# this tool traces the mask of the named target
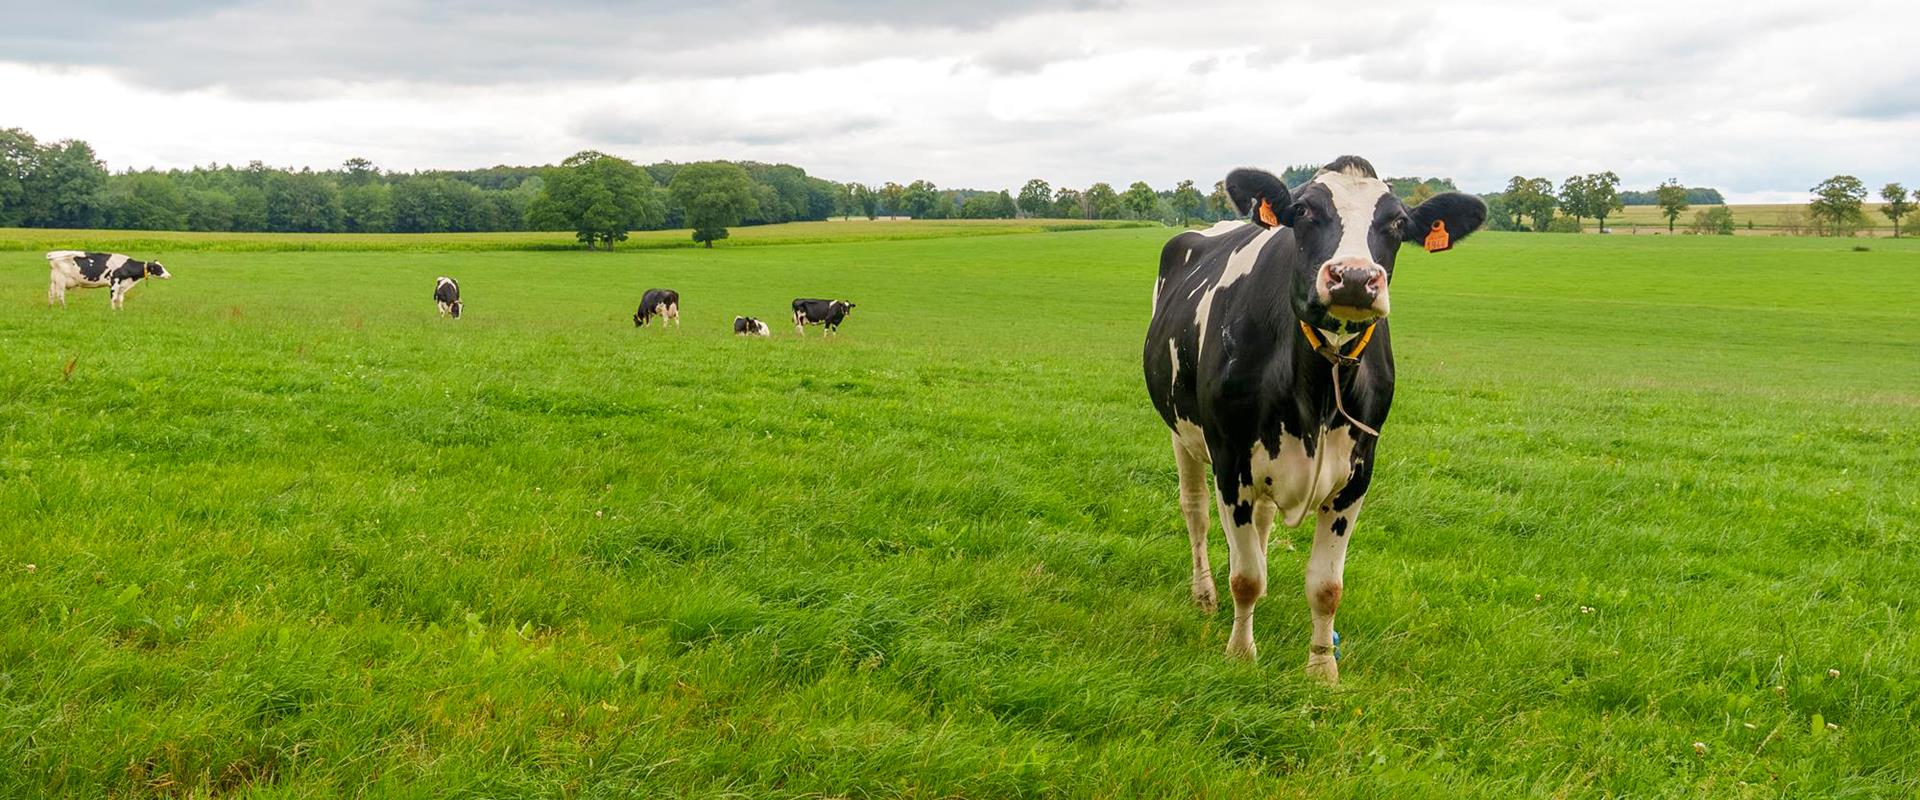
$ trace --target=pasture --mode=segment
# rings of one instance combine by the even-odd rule
[[[174,280],[141,284],[115,316],[103,291],[74,292],[65,311],[45,308],[46,264],[36,251],[0,251],[0,796],[797,797],[1916,797],[1920,783],[1920,243],[1733,237],[1571,237],[1481,234],[1449,254],[1403,253],[1393,287],[1399,391],[1346,572],[1341,686],[1306,680],[1302,554],[1274,548],[1257,665],[1222,658],[1231,604],[1209,617],[1192,608],[1168,437],[1141,388],[1139,351],[1163,228],[833,240],[803,226],[738,232],[761,246],[583,252],[452,251],[416,237],[389,251],[163,253]],[[860,305],[837,338],[793,335],[786,304],[795,296],[850,298]],[[681,292],[684,330],[634,330],[628,316],[651,285]],[[439,273],[461,280],[466,319],[437,320],[430,294]],[[726,327],[736,313],[767,319],[773,340],[735,339]]]
[[[1728,208],[1735,223],[1735,235],[1786,235],[1789,221],[1804,227],[1811,223],[1806,204],[1729,204]],[[1667,221],[1661,206],[1628,206],[1608,216],[1607,228],[1614,233],[1636,232],[1642,234],[1667,233]],[[1882,203],[1863,203],[1866,224],[1855,233],[1858,238],[1892,237],[1893,231],[1891,221],[1881,211]],[[1695,205],[1683,211],[1675,222],[1675,233],[1686,233],[1698,212],[1717,207],[1712,205]],[[1914,235],[1909,223],[1920,222],[1920,218],[1903,218],[1901,232],[1903,237]],[[1598,231],[1592,219],[1586,219],[1584,231]]]

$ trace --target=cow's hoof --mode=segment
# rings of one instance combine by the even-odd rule
[[[1230,638],[1225,651],[1229,658],[1239,659],[1251,662],[1257,660],[1257,647],[1251,639],[1241,642]]]
[[[1210,578],[1204,581],[1196,581],[1192,588],[1192,598],[1194,603],[1204,612],[1209,615],[1213,614],[1217,609],[1218,601],[1216,589]]]
[[[1337,684],[1339,679],[1337,661],[1331,654],[1310,654],[1306,669],[1309,676],[1331,685]]]

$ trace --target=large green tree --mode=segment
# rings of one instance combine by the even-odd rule
[[[1017,199],[1017,207],[1028,216],[1037,217],[1050,216],[1053,209],[1053,199],[1051,187],[1045,180],[1035,178],[1028,181],[1022,188]]]
[[[714,241],[729,237],[728,229],[756,211],[753,184],[747,172],[737,165],[725,162],[704,162],[684,166],[675,175],[668,189],[674,200],[684,211],[686,223],[692,230],[692,239],[711,249]]]
[[[1121,217],[1123,209],[1119,196],[1111,186],[1104,182],[1098,182],[1087,189],[1083,196],[1083,201],[1088,210],[1087,219],[1117,219]]]
[[[1054,200],[1054,215],[1061,218],[1078,219],[1087,218],[1089,214],[1084,202],[1084,197],[1080,191],[1070,188],[1062,188],[1056,194]]]
[[[1679,184],[1678,179],[1670,179],[1655,190],[1655,198],[1669,224],[1669,233],[1673,233],[1675,221],[1689,207],[1687,189]]]
[[[1588,216],[1595,218],[1601,231],[1605,231],[1605,218],[1622,207],[1618,191],[1620,179],[1614,172],[1606,172],[1570,177],[1563,182],[1558,197],[1560,208],[1577,221]]]
[[[1880,194],[1884,204],[1881,209],[1881,213],[1889,218],[1893,225],[1895,238],[1900,237],[1900,220],[1913,211],[1914,204],[1908,190],[1901,183],[1889,183],[1884,186]]]
[[[1205,207],[1206,199],[1198,190],[1192,180],[1182,180],[1177,185],[1170,199],[1171,208],[1178,217],[1180,225],[1185,226],[1189,221],[1202,215]]]
[[[1504,195],[1507,207],[1513,215],[1531,218],[1533,231],[1546,231],[1551,223],[1557,203],[1552,182],[1544,178],[1526,178],[1522,176],[1512,176]]]
[[[1862,203],[1868,192],[1864,183],[1856,177],[1849,175],[1836,175],[1809,189],[1816,196],[1809,206],[1809,214],[1817,221],[1822,222],[1827,235],[1851,235],[1852,231],[1866,222]]]
[[[1122,196],[1122,203],[1126,209],[1135,219],[1147,219],[1152,217],[1158,203],[1158,195],[1145,181],[1136,181],[1130,185],[1128,189]]]
[[[541,190],[529,205],[527,215],[529,223],[537,227],[558,227],[574,230],[578,240],[591,249],[601,243],[610,251],[616,242],[626,240],[630,230],[657,227],[665,219],[665,208],[659,197],[657,185],[647,171],[625,160],[594,151],[584,151],[564,160],[559,167],[547,171]]]

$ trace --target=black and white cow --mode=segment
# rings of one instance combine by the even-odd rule
[[[436,278],[436,287],[434,295],[439,313],[444,316],[450,316],[454,319],[460,319],[462,311],[462,306],[458,282],[449,277],[441,276]]]
[[[118,311],[123,305],[126,293],[147,276],[168,280],[172,277],[159,262],[140,262],[121,254],[60,250],[44,254],[50,265],[49,306],[57,302],[64,308],[66,291],[73,288],[88,288],[111,287],[110,307]]]
[[[1335,160],[1294,193],[1268,172],[1242,168],[1227,175],[1226,188],[1237,209],[1252,218],[1176,235],[1163,249],[1143,358],[1145,378],[1153,404],[1170,429],[1179,480],[1179,498],[1192,549],[1192,597],[1209,612],[1218,602],[1206,551],[1209,520],[1206,466],[1212,464],[1218,507],[1230,549],[1230,589],[1236,611],[1226,652],[1249,659],[1257,655],[1252,626],[1255,603],[1267,590],[1267,543],[1275,516],[1291,528],[1313,511],[1318,517],[1304,585],[1313,617],[1307,671],[1330,682],[1339,679],[1332,646],[1347,544],[1370,482],[1378,433],[1386,421],[1395,385],[1388,320],[1391,274],[1402,242],[1424,243],[1430,252],[1446,249],[1483,225],[1486,204],[1470,195],[1444,192],[1411,209],[1398,200],[1365,159],[1348,156]]]
[[[792,304],[793,314],[797,332],[804,336],[806,324],[822,324],[827,333],[834,333],[842,322],[849,316],[856,304],[839,300],[807,299],[795,299]]]
[[[770,328],[765,322],[752,317],[736,316],[733,322],[733,332],[737,335],[757,336],[766,337],[770,336]]]
[[[656,288],[644,291],[640,306],[633,316],[633,321],[636,327],[646,326],[655,316],[663,318],[663,329],[668,321],[679,327],[679,294],[673,290]]]

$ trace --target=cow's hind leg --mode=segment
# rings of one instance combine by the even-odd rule
[[[1263,499],[1256,502],[1254,510],[1255,525],[1270,551],[1271,546],[1273,523],[1278,511],[1278,506],[1270,500]],[[1283,535],[1282,543],[1286,550],[1292,551],[1296,549],[1290,537]]]
[[[1356,497],[1342,508],[1337,500],[1322,509],[1317,516],[1315,535],[1305,577],[1305,589],[1312,615],[1312,629],[1307,667],[1308,674],[1331,683],[1338,682],[1338,667],[1333,653],[1334,620],[1342,596],[1344,565],[1349,539],[1361,508],[1363,498]]]
[[[1189,536],[1191,552],[1191,589],[1194,602],[1205,611],[1211,614],[1217,607],[1217,593],[1210,567],[1208,550],[1209,514],[1208,506],[1211,502],[1206,484],[1206,463],[1197,455],[1190,452],[1175,433],[1172,438],[1179,479],[1179,503]]]
[[[1239,470],[1215,455],[1213,462],[1222,526],[1226,532],[1230,551],[1230,570],[1229,587],[1235,605],[1233,625],[1226,649],[1228,655],[1252,660],[1258,656],[1253,634],[1254,610],[1258,600],[1265,594],[1267,579],[1266,538],[1255,523],[1254,513],[1255,507],[1251,487],[1241,487],[1231,484]]]

